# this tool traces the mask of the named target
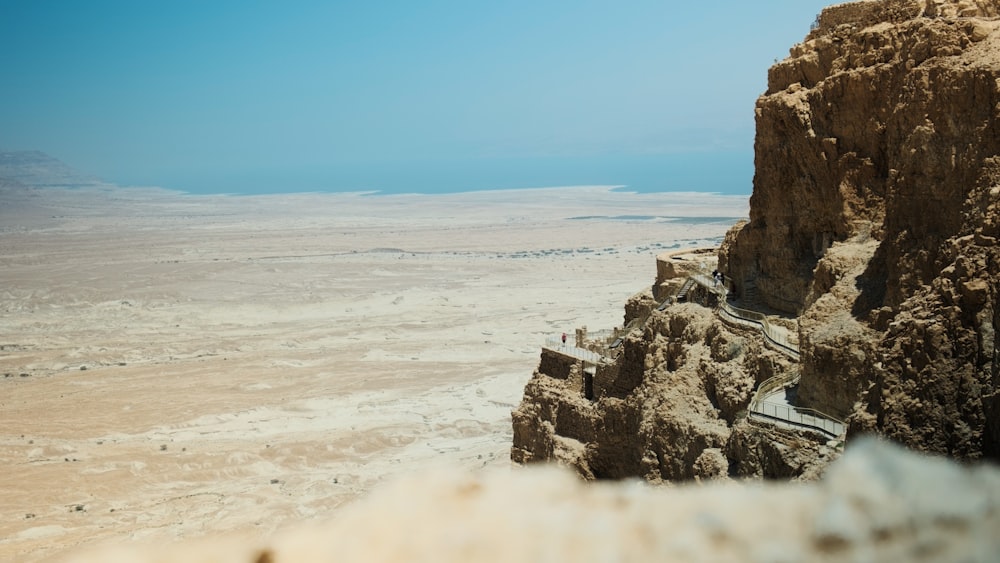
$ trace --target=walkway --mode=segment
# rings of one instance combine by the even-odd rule
[[[604,356],[593,351],[562,343],[560,338],[548,338],[544,348],[550,351],[578,360],[588,363],[595,364],[606,362]]]
[[[846,423],[816,410],[797,407],[787,401],[787,389],[798,383],[799,373],[795,371],[790,373],[777,376],[761,383],[753,396],[748,410],[750,418],[781,427],[796,429],[804,428],[816,431],[832,438],[840,438],[846,433]],[[770,322],[764,314],[735,307],[729,304],[725,287],[709,276],[695,273],[689,278],[717,295],[720,303],[717,313],[721,319],[730,323],[760,330],[767,343],[798,362],[800,358],[800,351],[797,343],[792,340],[787,328]]]
[[[790,429],[799,429],[804,428],[817,431],[833,439],[842,437],[847,430],[844,422],[814,410],[793,406],[794,400],[789,398],[789,392],[798,382],[800,375],[796,372],[786,375],[780,375],[762,382],[753,396],[748,410],[751,419]]]
[[[751,400],[748,411],[750,419],[789,429],[808,429],[836,439],[842,438],[846,431],[846,423],[816,410],[797,407],[787,401],[787,389],[798,383],[799,375],[796,370],[767,380],[759,385]],[[701,285],[718,296],[720,305],[716,312],[722,320],[731,324],[754,328],[760,331],[768,344],[798,362],[800,356],[798,344],[792,338],[788,329],[772,322],[764,314],[735,307],[728,303],[725,286],[707,275],[696,273],[686,279],[677,295],[667,298],[658,308],[661,312],[672,303],[683,300],[695,284]],[[546,339],[545,349],[589,364],[606,363],[610,361],[605,356],[592,351],[563,343],[559,337]],[[632,320],[634,322],[644,322],[645,318]]]
[[[701,274],[694,274],[690,278],[718,296],[720,305],[717,313],[723,321],[760,330],[764,337],[766,342],[798,362],[800,355],[798,345],[792,338],[787,328],[769,321],[765,314],[735,307],[728,302],[728,293],[723,284],[717,282],[708,276]]]

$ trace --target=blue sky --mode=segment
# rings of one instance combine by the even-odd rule
[[[749,193],[752,171],[753,103],[765,89],[767,68],[804,37],[825,2],[790,0],[684,3],[644,0],[378,1],[224,1],[0,0],[0,149],[40,149],[81,170],[124,185],[156,185],[195,192],[371,189],[429,191],[577,184],[629,183],[646,190],[682,189],[698,182],[698,170],[707,166],[705,183],[687,188]],[[659,181],[668,175],[687,179],[682,182]]]

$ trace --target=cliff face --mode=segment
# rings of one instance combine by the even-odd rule
[[[1000,2],[894,1],[850,3],[825,10],[807,39],[769,72],[769,88],[757,103],[756,171],[750,223],[740,230],[721,267],[736,279],[737,290],[752,282],[768,306],[801,314],[802,378],[799,397],[804,404],[851,418],[853,432],[876,430],[916,448],[968,458],[1000,455],[997,340],[1000,215],[1000,36],[997,32]]]
[[[718,254],[718,269],[726,273],[734,295],[787,323],[797,335],[798,363],[767,347],[759,331],[721,321],[709,296],[699,305],[671,305],[635,321],[639,311],[651,309],[680,284],[660,284],[627,306],[627,334],[612,368],[598,368],[591,385],[617,389],[613,394],[588,394],[569,378],[553,379],[543,361],[514,416],[514,460],[560,459],[591,477],[643,476],[652,480],[732,475],[813,476],[837,453],[820,438],[749,423],[744,416],[754,388],[772,375],[799,374],[794,402],[848,421],[848,437],[875,431],[913,448],[963,458],[1000,457],[1000,244],[1000,1],[880,0],[839,5],[824,10],[807,38],[770,70],[768,91],[757,100],[756,170],[749,222],[733,227]]]
[[[514,435],[511,459],[519,463],[553,460],[572,467],[588,479],[616,479],[639,476],[651,482],[738,477],[786,478],[818,475],[819,470],[838,455],[838,450],[828,444],[829,437],[798,433],[748,422],[746,412],[756,385],[779,374],[794,370],[793,362],[786,356],[764,345],[757,329],[742,329],[721,324],[711,308],[695,303],[678,303],[662,310],[649,310],[654,301],[651,292],[635,296],[625,309],[638,316],[627,315],[626,325],[638,326],[608,353],[617,355],[613,362],[588,369],[576,359],[554,350],[543,350],[539,366],[526,387],[523,402],[512,414]],[[692,289],[689,299],[704,302],[707,297],[704,289]]]
[[[791,56],[770,69],[768,91],[758,101],[754,192],[751,201],[751,222],[740,235],[739,248],[726,264],[738,285],[754,279],[762,297],[773,307],[796,314],[808,305],[813,270],[832,244],[867,235],[887,242],[879,262],[891,269],[868,277],[884,279],[885,295],[871,294],[867,306],[886,304],[892,307],[934,279],[942,240],[984,225],[968,212],[987,203],[996,173],[997,137],[996,119],[998,46],[995,21],[983,19],[997,15],[995,2],[979,2],[976,8],[966,2],[942,3],[897,0],[848,4],[825,10],[805,42],[791,49]],[[904,258],[917,247],[930,251],[912,271]]]

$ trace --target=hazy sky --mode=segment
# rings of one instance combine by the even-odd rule
[[[198,191],[229,190],[240,184],[308,189],[366,187],[453,175],[455,181],[510,187],[516,182],[586,181],[589,162],[595,184],[615,179],[611,169],[704,159],[706,153],[737,155],[743,178],[752,156],[754,99],[765,90],[767,68],[803,38],[825,1],[805,0],[686,2],[631,0],[226,1],[0,0],[0,149],[41,149],[81,170],[121,184],[154,185]],[[520,177],[509,169],[535,163],[552,174]],[[554,172],[560,166],[578,174]]]

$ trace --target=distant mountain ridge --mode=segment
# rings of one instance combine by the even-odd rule
[[[81,187],[101,185],[105,184],[99,178],[83,174],[61,161],[41,151],[0,151],[0,185],[31,187]]]

